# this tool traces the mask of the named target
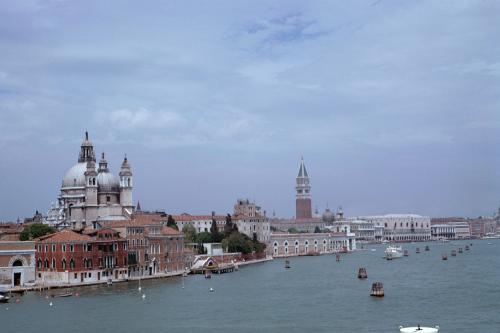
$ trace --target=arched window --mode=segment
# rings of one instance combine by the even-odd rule
[[[62,269],[65,270],[66,270],[66,261],[64,258],[61,263],[62,265]]]
[[[49,263],[48,259],[45,259],[44,262],[44,268],[49,268]]]
[[[56,267],[56,261],[54,257],[52,260],[52,264],[51,268],[55,269]]]
[[[18,259],[19,260],[14,261],[12,265],[13,266],[23,266],[23,265],[22,261]]]
[[[129,188],[131,185],[131,183],[130,178],[127,178],[127,184]]]
[[[71,258],[70,263],[70,269],[74,269],[75,268],[75,264],[73,258]]]
[[[41,269],[43,264],[41,259],[38,259],[38,268]]]

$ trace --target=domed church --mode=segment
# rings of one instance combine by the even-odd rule
[[[77,163],[69,169],[63,179],[58,201],[62,222],[58,224],[59,228],[69,227],[75,229],[81,229],[89,226],[95,228],[99,225],[103,225],[108,221],[129,219],[133,211],[132,197],[133,179],[130,166],[126,156],[122,163],[118,178],[111,173],[108,167],[108,163],[103,152],[96,170],[96,160],[92,143],[89,139],[87,131],[83,140]]]

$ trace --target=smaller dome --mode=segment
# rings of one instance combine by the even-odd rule
[[[331,212],[329,208],[326,208],[325,211],[322,216],[322,220],[326,223],[333,223],[335,220],[335,214],[332,212]]]
[[[62,186],[63,188],[68,187],[84,187],[86,184],[85,178],[85,174],[87,167],[87,163],[85,162],[81,162],[83,163],[78,163],[73,166],[69,169],[64,177],[62,182]]]
[[[99,172],[97,176],[98,192],[119,192],[119,182],[118,180],[112,173],[108,172]]]

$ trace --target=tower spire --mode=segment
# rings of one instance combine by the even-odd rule
[[[81,145],[81,152],[80,150],[78,161],[79,163],[92,161],[94,162],[96,161],[94,153],[93,148],[92,142],[90,141],[88,136],[88,132],[86,130],[85,134],[85,138]]]
[[[312,207],[310,191],[311,189],[309,178],[304,162],[302,155],[298,174],[296,178],[296,219],[307,219],[312,218]]]

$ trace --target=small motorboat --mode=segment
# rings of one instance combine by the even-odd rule
[[[417,254],[420,253],[420,248],[418,247],[417,246],[416,251]]]
[[[446,253],[443,253],[442,256],[442,260],[447,260],[448,258]]]
[[[290,268],[290,262],[287,258],[285,261],[285,268],[288,269]]]
[[[425,247],[425,251],[430,251],[430,247],[428,245],[426,246]]]
[[[434,328],[430,327],[422,327],[419,325],[416,327],[407,327],[399,326],[400,332],[403,333],[435,333],[439,332],[439,326],[435,326]]]
[[[0,303],[8,303],[11,298],[11,296],[6,292],[2,292],[4,291],[0,292]]]
[[[452,250],[451,252],[451,256],[456,256],[457,254],[456,250]]]
[[[463,249],[461,248],[459,248],[458,253],[463,253]]]
[[[404,256],[409,256],[409,253],[407,249],[405,249],[404,252]]]
[[[469,251],[470,247],[469,249],[469,245],[466,245],[465,248],[466,251]]]

